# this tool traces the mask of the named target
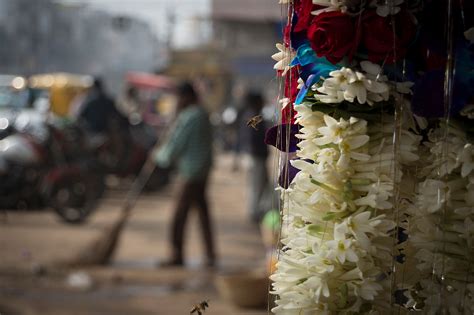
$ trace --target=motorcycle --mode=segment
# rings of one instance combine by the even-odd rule
[[[86,152],[78,143],[78,139],[70,136],[73,132],[62,130],[51,124],[41,119],[32,119],[33,115],[19,115],[15,132],[0,141],[0,208],[7,209],[18,208],[22,209],[44,207],[52,208],[64,222],[75,224],[81,223],[92,213],[105,189],[104,180],[97,162],[91,157],[80,152]]]
[[[135,124],[130,124],[122,125],[120,129],[103,136],[101,141],[97,136],[95,141],[95,155],[97,159],[102,167],[104,173],[115,176],[119,178],[136,177],[139,173],[146,161],[148,156],[158,140],[155,130],[144,123],[142,122]],[[162,169],[157,167],[151,175],[144,188],[145,191],[156,191],[165,186],[169,181],[169,170]]]

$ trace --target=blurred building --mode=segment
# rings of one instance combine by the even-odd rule
[[[251,0],[212,0],[212,16],[214,37],[216,48],[220,50],[227,56],[230,69],[233,74],[233,85],[238,86],[260,88],[269,92],[277,87],[274,83],[275,73],[271,57],[276,51],[275,44],[282,41],[282,21],[285,15],[280,6],[275,1]]]
[[[79,5],[65,5],[58,1],[44,0],[0,0],[0,69],[0,73],[30,74],[62,71],[83,74],[101,75],[107,79],[108,85],[113,92],[118,92],[123,75],[129,70],[142,71],[152,71],[159,65],[160,55],[160,44],[148,24],[138,19],[124,16],[113,16],[107,13]]]
[[[191,80],[197,83],[197,87],[201,96],[203,97],[203,103],[212,111],[217,111],[225,104],[228,97],[228,93],[233,74],[229,70],[227,64],[227,57],[211,45],[205,43],[199,47],[187,49],[172,50],[170,56],[170,62],[169,66],[166,70],[166,74],[181,80]]]
[[[274,62],[270,56],[276,52],[275,44],[281,41],[282,33],[282,21],[285,15],[278,4],[273,1],[255,0],[211,0],[211,12],[209,17],[201,17],[206,20],[210,20],[212,25],[211,39],[194,48],[182,49],[172,51],[170,55],[170,64],[165,73],[181,78],[196,79],[201,83],[205,92],[206,102],[214,110],[239,102],[239,97],[245,90],[250,88],[263,90],[269,100],[273,100],[277,93],[277,85],[274,80],[276,74],[273,68]]]

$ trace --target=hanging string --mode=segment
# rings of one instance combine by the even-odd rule
[[[282,125],[283,119],[282,108],[280,105],[280,101],[285,98],[286,81],[283,76],[277,76],[278,94],[276,105],[276,116],[275,122],[278,126],[277,131],[276,142],[277,146],[281,148],[282,134]],[[278,156],[273,161],[274,187],[277,187],[279,180],[278,181],[279,176],[283,176],[283,180],[286,184],[289,175],[287,167],[282,167],[287,164],[288,156],[282,152],[279,152]],[[278,261],[280,257],[282,229],[283,225],[283,205],[285,196],[282,192],[281,195],[278,199],[277,206],[279,213],[279,228],[276,236],[277,240],[276,248],[271,252],[270,263],[272,265],[274,261]],[[293,7],[290,0],[285,6],[281,6],[281,20],[283,21],[286,15],[286,21],[285,25],[290,25],[293,17]],[[271,313],[272,304],[274,304],[278,296],[270,294],[272,285],[270,280],[268,284],[267,314]],[[289,152],[289,130],[286,131],[286,152]],[[281,32],[284,38],[285,27],[286,26],[282,25]],[[272,190],[272,208],[275,208],[273,194]],[[291,49],[291,38],[290,41],[288,49]],[[283,65],[286,67],[292,62],[289,60],[287,65]],[[291,75],[292,71],[288,71],[287,75]],[[288,104],[285,106],[292,106],[292,104]],[[286,42],[282,44],[286,47]],[[280,174],[280,172],[284,172],[284,174]],[[276,258],[272,256],[276,254]]]
[[[393,204],[393,219],[396,224],[392,239],[392,255],[390,273],[390,304],[391,314],[394,314],[396,301],[395,299],[397,287],[397,273],[398,275],[397,256],[399,255],[398,248],[399,235],[401,222],[400,205],[400,183],[402,174],[401,169],[401,164],[399,159],[403,120],[403,106],[401,97],[395,93],[394,116],[394,127],[392,139],[392,153],[393,157],[392,162],[393,194],[392,198]],[[393,58],[395,69],[398,69],[397,56],[397,45],[396,22],[394,16],[391,14],[391,20],[393,43]],[[393,0],[386,0],[384,4],[390,8],[394,6]],[[388,54],[382,65],[382,69],[389,56]],[[382,113],[382,124],[384,123],[383,112]],[[398,307],[399,313],[400,313],[401,308]]]
[[[461,297],[460,306],[461,311],[464,311],[467,296],[467,292],[468,288],[467,288],[470,278],[471,280],[471,274],[472,260],[469,256],[468,259],[468,264],[463,286]],[[460,13],[462,22],[463,30],[467,29],[466,21],[465,19],[464,4],[464,0],[459,0],[460,9]],[[453,65],[453,70],[455,67],[455,65]],[[472,250],[472,247],[468,249]],[[452,61],[455,62],[455,60]]]
[[[447,0],[446,21],[446,31],[445,35],[446,43],[446,62],[444,86],[444,115],[443,120],[444,124],[444,128],[442,156],[441,156],[443,163],[441,167],[445,166],[446,170],[444,174],[448,174],[447,168],[448,168],[447,162],[448,158],[449,146],[450,120],[450,116],[453,98],[454,61],[454,45],[453,32],[454,28],[453,13],[453,0]],[[446,305],[442,302],[445,300],[446,288],[446,272],[445,267],[446,240],[446,233],[445,229],[442,229],[442,246],[441,265],[440,288],[439,297],[440,309],[442,314],[447,314]],[[442,222],[446,222],[448,209],[447,208],[447,189],[444,189],[442,193],[445,201],[442,211]],[[441,180],[446,184],[447,182],[447,175],[444,175]]]

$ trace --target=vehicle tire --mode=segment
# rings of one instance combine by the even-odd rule
[[[102,176],[85,176],[73,181],[64,181],[57,184],[52,190],[50,197],[50,205],[63,221],[70,224],[82,224],[96,208],[99,200],[105,188],[104,180]]]

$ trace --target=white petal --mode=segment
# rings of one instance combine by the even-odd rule
[[[272,55],[271,58],[276,61],[280,61],[280,60],[284,59],[285,55],[285,53],[281,51],[279,52],[278,52]]]
[[[381,67],[377,64],[373,63],[369,61],[361,61],[360,64],[361,68],[367,73],[374,75],[379,75],[382,71]]]
[[[337,120],[332,117],[328,115],[324,115],[323,120],[324,118],[324,121],[328,127],[330,127],[338,124]]]

